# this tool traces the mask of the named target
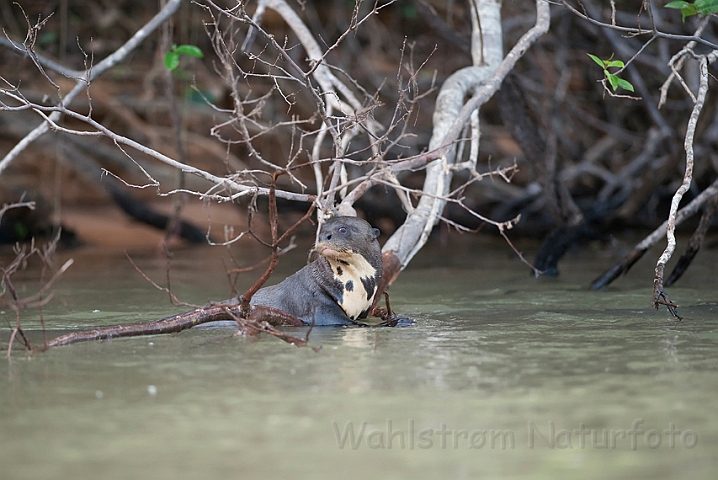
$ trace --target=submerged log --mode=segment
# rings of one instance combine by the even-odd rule
[[[224,320],[233,320],[237,322],[238,330],[248,334],[255,334],[264,331],[269,331],[268,326],[304,326],[303,322],[296,317],[285,312],[268,307],[255,307],[247,318],[243,317],[240,304],[231,304],[212,305],[147,323],[109,326],[83,331],[69,333],[55,338],[47,342],[35,351],[43,351],[53,347],[61,346],[85,341],[104,340],[116,338],[176,333],[201,324]],[[296,343],[307,343],[301,339],[296,339]],[[285,340],[293,337],[286,335],[276,335],[285,336]]]

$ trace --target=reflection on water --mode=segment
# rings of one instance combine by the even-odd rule
[[[566,260],[560,278],[534,280],[503,244],[484,241],[481,247],[464,246],[424,251],[391,289],[392,307],[418,320],[411,328],[315,328],[310,337],[320,352],[294,347],[269,337],[254,339],[234,336],[231,329],[203,329],[171,335],[72,345],[28,358],[18,350],[9,362],[0,362],[0,462],[4,478],[349,478],[361,475],[370,478],[713,478],[718,464],[718,364],[718,296],[713,270],[718,262],[716,251],[701,252],[701,262],[670,295],[682,305],[683,323],[650,308],[652,259],[603,292],[588,292],[588,283],[612,261],[589,249]],[[44,316],[52,335],[73,327],[153,320],[182,309],[168,307],[166,297],[145,284],[122,256],[75,252],[76,264],[56,292],[60,300],[45,308]],[[179,252],[172,268],[174,292],[197,305],[227,296],[220,251],[202,249]],[[163,280],[164,261],[141,256],[135,260],[155,279]],[[34,342],[41,338],[37,312],[24,312],[24,321]],[[304,262],[300,254],[284,262],[285,274]],[[26,273],[27,289],[34,288],[32,272]]]

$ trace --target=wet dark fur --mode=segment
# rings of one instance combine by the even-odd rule
[[[379,232],[365,221],[355,217],[333,217],[324,224],[319,234],[319,241],[316,246],[319,254],[324,247],[339,252],[340,256],[328,258],[321,255],[314,261],[276,285],[260,289],[251,300],[251,305],[262,305],[277,308],[296,316],[306,324],[325,325],[342,325],[353,324],[355,320],[366,317],[380,281],[382,269],[381,249],[377,240]],[[360,313],[350,318],[340,305],[352,294],[356,295],[359,292],[368,297],[366,308],[362,308]],[[351,253],[361,255],[368,265],[362,264],[369,274],[356,279],[349,278],[347,273],[354,266],[349,262],[360,260]],[[336,266],[332,270],[332,263]]]

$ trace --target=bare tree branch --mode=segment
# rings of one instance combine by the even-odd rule
[[[149,22],[136,32],[134,36],[112,54],[84,73],[77,81],[74,88],[66,95],[60,99],[60,105],[69,105],[75,97],[88,87],[92,80],[122,61],[141,43],[155,30],[177,11],[182,0],[168,0],[166,4]],[[13,148],[0,162],[0,174],[4,171],[11,162],[32,142],[48,130],[50,124],[43,122]],[[49,118],[53,122],[57,122],[61,115],[61,111],[54,111]],[[47,64],[49,68],[55,65]]]

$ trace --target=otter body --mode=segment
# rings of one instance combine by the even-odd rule
[[[317,259],[276,285],[262,288],[251,299],[251,305],[273,307],[294,315],[309,325],[347,325],[366,317],[374,301],[382,272],[381,250],[377,238],[380,232],[362,219],[354,217],[333,217],[322,226],[315,249],[319,255]]]

